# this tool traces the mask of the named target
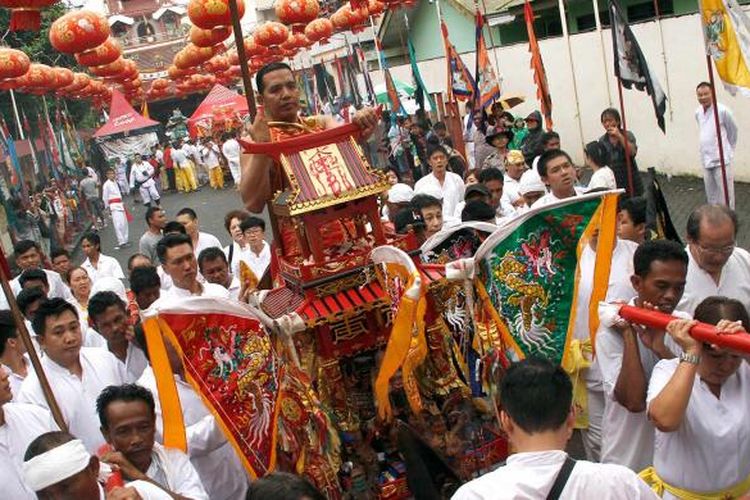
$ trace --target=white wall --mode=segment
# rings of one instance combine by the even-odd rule
[[[661,20],[664,41],[663,50],[656,22],[634,24],[632,28],[650,65],[668,96],[665,136],[658,127],[650,98],[645,92],[623,89],[627,124],[636,136],[639,145],[638,162],[641,170],[653,165],[662,173],[702,175],[697,143],[698,131],[694,116],[696,107],[695,88],[699,82],[708,79],[704,48],[698,14]],[[570,41],[578,95],[574,92],[572,73],[565,41],[562,37],[539,41],[552,96],[554,128],[561,134],[563,148],[570,152],[578,162],[582,162],[582,144],[599,137],[603,132],[599,119],[600,112],[608,106],[619,108],[617,86],[613,73],[611,33],[606,29],[601,34],[594,32],[571,35]],[[526,102],[510,111],[517,115],[525,115],[538,107],[527,43],[522,43],[495,49],[503,82],[503,93],[526,95]],[[718,99],[732,110],[741,130],[735,162],[737,180],[750,181],[750,135],[745,134],[741,124],[750,122],[750,101],[740,96],[732,97],[718,84]],[[418,63],[424,80],[431,92],[445,91],[446,82],[445,60],[441,58]],[[407,82],[411,82],[411,72],[408,65],[391,68],[394,77]],[[474,68],[474,53],[461,55],[469,68]],[[376,84],[382,81],[382,76],[377,70],[371,73]],[[580,109],[580,125],[576,107],[576,99]],[[664,76],[669,71],[669,87]],[[603,59],[602,46],[606,57],[606,66]],[[662,54],[666,54],[666,69]]]

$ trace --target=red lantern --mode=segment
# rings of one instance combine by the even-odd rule
[[[31,63],[29,70],[24,77],[26,87],[37,89],[47,89],[55,85],[56,80],[55,75],[51,67],[43,64]]]
[[[312,43],[316,42],[325,43],[333,33],[334,29],[333,23],[328,18],[319,18],[310,22],[305,29],[305,35]]]
[[[185,70],[179,69],[175,66],[170,66],[167,71],[169,78],[173,80],[179,80],[179,79],[190,75],[193,71],[189,69]]]
[[[258,44],[254,36],[249,36],[244,39],[244,44],[246,55],[249,59],[251,57],[262,56],[268,52],[268,48],[262,45]]]
[[[104,43],[92,49],[75,55],[75,57],[78,63],[83,66],[100,66],[114,62],[119,56],[120,58],[122,52],[118,42],[110,36]]]
[[[258,26],[254,34],[255,42],[260,45],[272,50],[277,50],[289,37],[289,29],[283,24],[273,21],[269,21]]]
[[[232,18],[228,0],[190,0],[187,7],[188,15],[192,23],[199,28],[206,29],[211,29],[220,26],[228,26],[232,24]],[[245,8],[243,0],[237,0],[237,6],[239,17],[243,18]]]
[[[331,20],[338,31],[343,31],[350,30],[354,33],[363,31],[367,24],[369,13],[366,6],[358,9],[352,9],[351,5],[345,4],[331,16]]]
[[[214,49],[211,47],[198,47],[192,44],[189,44],[176,54],[174,61],[174,65],[179,69],[185,69],[197,66],[202,64],[211,58],[214,54]]]
[[[122,83],[123,82],[133,80],[139,78],[140,74],[136,64],[133,60],[123,59],[124,69],[119,75],[115,75],[113,79],[118,81]]]
[[[116,77],[120,75],[124,72],[125,68],[125,60],[120,57],[111,63],[99,66],[91,67],[90,66],[89,71],[94,75],[100,77]]]
[[[385,3],[379,0],[369,0],[367,7],[370,16],[375,17],[383,13],[386,7]]]
[[[78,53],[90,50],[104,43],[110,35],[110,29],[106,18],[100,14],[90,11],[81,10],[67,13],[56,20],[50,27],[49,38],[53,47],[62,53]]]
[[[41,22],[41,9],[48,7],[56,3],[58,0],[0,0],[0,6],[11,10],[9,27],[9,31],[39,31]]]
[[[232,32],[231,28],[227,26],[218,26],[212,29],[202,29],[196,26],[192,26],[190,30],[190,39],[193,44],[199,47],[211,47],[226,40]]]
[[[288,39],[281,46],[282,49],[287,51],[296,53],[296,51],[302,48],[308,47],[312,44],[303,33],[292,33]]]
[[[210,73],[219,73],[224,71],[229,68],[230,64],[228,58],[223,56],[214,56],[203,65],[204,70]]]
[[[316,19],[320,11],[320,6],[317,0],[277,0],[275,7],[276,17],[283,23],[291,26],[294,33],[303,33],[305,28],[306,24]]]
[[[73,82],[69,85],[58,90],[58,94],[62,94],[75,95],[81,90],[87,86],[90,80],[89,76],[84,73],[77,72],[79,73],[74,73],[74,77]]]
[[[31,63],[29,57],[23,52],[19,50],[1,47],[0,50],[0,80],[4,79],[21,77],[28,72]]]
[[[74,79],[74,75],[73,71],[67,68],[61,67],[53,67],[52,70],[55,78],[55,82],[52,88],[63,88],[73,83]]]
[[[151,87],[153,89],[167,89],[169,86],[169,81],[165,79],[161,78],[157,78],[152,82]]]

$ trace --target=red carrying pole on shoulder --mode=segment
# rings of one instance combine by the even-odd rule
[[[750,335],[746,332],[742,332],[730,334],[720,334],[714,325],[699,322],[690,331],[690,335],[695,339],[702,342],[717,345],[719,347],[750,354]],[[665,330],[669,322],[679,318],[657,311],[626,305],[621,305],[619,311],[619,316],[628,321],[648,327],[661,330]]]

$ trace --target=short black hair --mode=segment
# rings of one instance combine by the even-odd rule
[[[163,234],[166,235],[175,233],[180,234],[186,235],[187,233],[185,227],[180,223],[176,221],[168,221],[163,229]]]
[[[326,497],[311,484],[308,480],[301,476],[285,472],[274,472],[250,483],[249,487],[246,494],[245,500],[325,500]]]
[[[705,81],[701,81],[696,87],[696,91],[702,87],[706,87],[710,89],[714,88],[713,87],[710,82]]]
[[[13,248],[15,256],[19,256],[26,253],[33,248],[34,249],[41,253],[41,248],[37,242],[33,240],[27,239],[25,240],[21,240],[16,243]]]
[[[242,222],[240,226],[241,231],[244,232],[249,229],[255,228],[256,227],[260,227],[264,232],[266,228],[265,223],[263,219],[255,216],[247,216]]]
[[[649,240],[639,245],[635,252],[633,257],[634,267],[634,274],[643,278],[647,276],[651,269],[651,264],[655,261],[677,261],[682,262],[687,268],[688,262],[688,255],[684,248],[677,242],[670,240]]]
[[[230,230],[231,221],[237,217],[241,222],[245,220],[250,215],[247,211],[243,210],[231,210],[225,215],[224,220],[224,226],[226,231],[229,232]]]
[[[437,152],[442,152],[448,159],[449,155],[448,152],[444,146],[438,143],[434,144],[432,143],[428,146],[427,151],[427,158],[429,159]]]
[[[271,72],[283,69],[293,72],[291,68],[288,64],[281,62],[272,62],[262,67],[256,74],[256,86],[258,90],[258,93],[262,95],[265,89],[265,85],[264,80],[265,75]]]
[[[498,180],[502,183],[504,183],[504,176],[503,172],[499,169],[495,168],[485,168],[479,172],[478,181],[482,184],[494,180]]]
[[[621,117],[619,112],[617,109],[610,107],[603,110],[600,116],[600,122],[602,122],[606,117],[610,117],[614,118],[618,125],[621,124]]]
[[[56,247],[51,251],[50,256],[51,261],[53,261],[57,258],[61,256],[65,256],[69,258],[70,258],[70,253],[65,249],[61,247]]]
[[[176,213],[176,217],[178,217],[182,215],[187,215],[193,220],[198,219],[197,214],[192,208],[186,207],[180,210]]]
[[[747,310],[744,304],[736,299],[720,296],[710,296],[703,300],[696,308],[693,316],[695,320],[712,325],[716,325],[720,320],[725,319],[732,321],[741,321],[745,331],[750,331],[750,318]]]
[[[145,216],[145,220],[148,226],[149,222],[150,224],[150,220],[154,215],[154,214],[160,211],[163,211],[163,208],[159,206],[150,206],[146,211]]]
[[[545,359],[531,357],[511,365],[507,370],[500,384],[500,395],[501,407],[522,430],[528,433],[535,433],[559,429],[565,422],[571,410],[572,396],[572,384],[569,377],[561,367]]]
[[[548,162],[554,159],[562,156],[566,158],[568,162],[572,164],[572,160],[568,153],[561,149],[556,150],[547,150],[541,154],[538,161],[537,168],[540,177],[547,177],[547,166]]]
[[[137,267],[132,270],[129,277],[130,289],[136,294],[147,289],[155,287],[161,287],[161,282],[156,268],[152,266],[145,267]]]
[[[95,323],[97,317],[105,312],[110,306],[119,306],[123,311],[127,312],[126,304],[120,298],[117,294],[111,291],[102,291],[96,293],[89,299],[87,311],[90,319]]]
[[[700,237],[700,225],[705,217],[711,224],[718,224],[724,221],[728,220],[733,223],[735,237],[738,232],[739,223],[737,215],[735,211],[725,205],[714,205],[704,204],[692,211],[688,218],[686,228],[686,232],[689,240],[694,241],[699,241]]]
[[[610,155],[607,149],[601,142],[597,141],[592,141],[585,145],[584,150],[586,154],[596,165],[601,167],[609,165],[610,161]]]
[[[72,312],[76,318],[79,318],[78,311],[72,304],[61,298],[52,298],[42,302],[39,307],[32,321],[32,326],[37,336],[44,336],[46,327],[46,319],[50,317],[55,317],[59,316],[66,311]]]
[[[221,260],[228,265],[228,262],[226,256],[221,248],[215,247],[208,247],[201,251],[198,257],[198,262],[199,268],[202,273],[203,269],[203,264],[207,261],[213,261],[217,259],[221,259]]]
[[[75,437],[68,433],[63,431],[52,431],[40,435],[33,440],[26,449],[23,459],[26,462],[37,456],[47,452],[75,439]]]
[[[646,224],[647,216],[647,200],[643,197],[622,197],[619,202],[618,210],[621,211],[627,212],[634,225]]]
[[[413,229],[417,230],[424,227],[424,222],[420,214],[416,213],[412,207],[409,207],[400,209],[394,216],[394,227],[397,234],[405,234],[409,226],[411,225]]]
[[[32,288],[22,289],[16,297],[17,304],[22,314],[26,315],[26,312],[29,306],[40,300],[45,300],[46,296],[43,290],[39,287],[30,287]]]
[[[415,210],[420,211],[425,208],[436,206],[442,207],[442,201],[436,197],[426,194],[421,193],[414,196],[411,201],[411,205]]]
[[[496,214],[494,209],[487,203],[481,200],[472,200],[467,201],[461,213],[461,218],[462,222],[475,221],[488,221],[495,222]]]
[[[543,133],[541,137],[541,142],[543,145],[553,139],[560,139],[560,135],[556,132],[551,130]]]
[[[84,234],[82,239],[86,240],[92,245],[98,247],[96,248],[101,248],[101,239],[98,233],[97,233],[93,231],[89,231]]]
[[[30,281],[41,281],[49,287],[49,281],[47,275],[45,271],[41,269],[26,269],[18,278],[21,289],[25,288],[25,285]]]
[[[96,403],[96,408],[99,418],[101,427],[105,429],[109,428],[106,416],[107,409],[110,404],[117,401],[131,402],[140,401],[144,402],[148,407],[152,416],[155,416],[155,404],[153,396],[149,389],[136,384],[125,384],[121,385],[111,385],[103,389],[97,398]]]
[[[446,124],[443,122],[441,121],[437,121],[433,126],[433,130],[447,130]]]
[[[127,263],[127,268],[130,270],[134,269],[133,268],[133,263],[136,259],[140,258],[144,258],[150,261],[151,261],[150,257],[142,253],[135,253],[129,257]]]
[[[167,250],[174,247],[184,244],[189,244],[192,249],[193,247],[192,241],[190,237],[184,234],[166,234],[157,244],[157,256],[162,264],[166,263],[166,258]]]
[[[4,354],[8,340],[18,338],[18,333],[16,325],[11,313],[9,310],[0,310],[0,357]]]

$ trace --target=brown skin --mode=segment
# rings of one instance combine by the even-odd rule
[[[79,356],[82,343],[82,339],[80,323],[76,315],[72,311],[66,310],[59,315],[46,318],[44,334],[37,337],[41,347],[51,360],[80,377],[82,373],[82,369]]]
[[[614,394],[616,400],[629,411],[636,413],[645,411],[648,382],[642,366],[638,344],[639,337],[644,346],[651,350],[662,360],[675,357],[664,344],[665,331],[646,329],[636,325],[624,324],[615,328],[622,334],[624,344],[622,365],[615,385]],[[682,262],[676,260],[652,262],[649,272],[643,277],[636,275],[631,276],[631,283],[637,292],[636,305],[661,311],[668,314],[673,312],[684,290],[687,268]]]
[[[699,104],[703,107],[704,111],[710,107],[712,103],[712,99],[711,90],[708,86],[702,86],[696,89],[696,96]]]
[[[23,271],[29,269],[33,269],[41,267],[42,255],[40,251],[33,247],[24,253],[16,256],[15,260],[18,267]]]
[[[170,275],[175,285],[181,288],[190,290],[193,293],[198,293],[203,289],[196,279],[197,275],[197,263],[192,246],[186,243],[167,249],[166,255],[166,261],[163,266],[166,273]]]
[[[705,218],[701,221],[699,228],[699,236],[697,240],[688,240],[689,250],[699,267],[706,271],[714,280],[718,284],[720,280],[723,268],[731,256],[735,246],[735,233],[736,229],[730,219],[726,219],[719,222],[710,221]]]
[[[12,372],[25,378],[28,374],[29,366],[24,355],[27,352],[24,344],[19,337],[6,339],[5,349],[0,357],[0,363],[11,370]],[[3,381],[7,379],[3,377],[5,375],[9,375],[6,370],[0,370],[0,407],[3,403]]]
[[[263,248],[264,236],[264,230],[260,227],[247,228],[244,232],[244,241],[256,255],[260,254]]]
[[[83,252],[93,265],[96,266],[98,262],[99,258],[100,252],[99,246],[93,244],[88,240],[84,238],[82,241],[81,246]]]
[[[37,492],[37,498],[41,500],[65,500],[69,499],[84,500],[99,500],[99,488],[97,479],[99,470],[99,460],[94,456],[92,456],[88,466],[80,472],[66,479]]]
[[[496,179],[492,179],[484,182],[484,186],[489,190],[491,196],[489,204],[493,209],[497,209],[500,204],[501,199],[503,194],[503,190],[504,184],[501,180]]]
[[[614,144],[619,144],[625,147],[626,142],[625,137],[620,127],[620,122],[613,117],[606,114],[601,121],[602,125],[606,132],[611,143]],[[637,152],[637,146],[631,142],[627,141],[627,147],[631,157],[635,156]]]
[[[162,230],[166,224],[167,220],[165,212],[162,210],[157,210],[152,216],[149,220],[148,229],[151,232],[155,234],[160,234]]]
[[[562,426],[556,429],[532,433],[528,433],[515,423],[508,413],[504,411],[500,411],[500,420],[501,426],[508,437],[508,440],[516,452],[534,452],[554,450],[565,450],[567,443],[572,435],[575,421],[575,414],[572,407],[570,412]]]
[[[71,291],[78,302],[82,305],[87,305],[92,286],[92,283],[85,269],[77,268],[70,273],[70,283],[69,283]]]
[[[133,269],[140,267],[150,267],[153,265],[151,261],[148,257],[141,255],[134,257],[130,264],[129,272],[132,272]]]
[[[421,212],[425,225],[425,238],[428,238],[442,229],[443,223],[442,207],[438,205],[421,208]]]
[[[231,278],[227,262],[221,258],[217,258],[213,260],[204,260],[201,269],[201,273],[209,283],[217,284],[228,289],[231,283]]]
[[[42,289],[45,295],[49,294],[49,285],[42,280],[27,280],[24,284],[23,289],[28,289],[36,287]]]
[[[570,163],[566,157],[561,155],[552,159],[547,162],[547,170],[546,175],[541,178],[543,182],[547,185],[556,197],[562,199],[577,195],[574,188],[576,179],[576,172],[574,166]]]
[[[72,263],[67,255],[60,255],[51,260],[52,269],[63,277],[72,269]]]
[[[268,121],[297,122],[299,107],[299,90],[291,70],[280,69],[265,74],[263,78],[264,89],[257,99],[264,108],[264,114],[258,114],[250,130],[251,140],[255,142],[271,142]],[[252,155],[249,162],[243,162],[240,191],[247,209],[255,213],[260,213],[271,196],[271,171],[273,167],[273,159],[263,155]],[[360,127],[363,140],[369,138],[378,123],[378,116],[372,108],[363,108],[354,115],[351,121]],[[324,129],[334,128],[338,124],[329,116],[320,116],[316,118]]]
[[[517,181],[519,181],[522,175],[527,169],[525,162],[522,161],[518,162],[510,162],[506,160],[505,167],[506,165],[506,174],[511,178]]]
[[[618,213],[618,219],[617,234],[620,239],[632,241],[639,244],[643,243],[645,241],[646,223],[636,224],[635,225],[630,215],[627,211],[623,210]]]
[[[230,220],[229,231],[230,235],[233,241],[243,247],[245,243],[244,236],[240,227],[241,223],[241,219],[235,217]]]
[[[530,192],[523,195],[522,196],[526,206],[530,206],[529,207],[543,196],[544,196],[545,192],[539,191],[534,192]]]
[[[197,218],[193,219],[189,214],[185,214],[177,216],[176,221],[183,225],[183,226],[193,242],[194,246],[196,244],[199,236],[199,224]]]
[[[446,175],[448,163],[448,157],[443,152],[438,150],[434,152],[428,159],[428,162],[431,168],[433,174],[438,180],[441,184],[444,182]]]
[[[91,318],[95,328],[107,341],[108,349],[111,352],[119,359],[124,362],[126,358],[128,345],[129,341],[134,338],[134,333],[133,328],[129,321],[129,317],[124,308],[117,305],[112,305],[96,316]]]
[[[9,380],[10,374],[5,370],[0,370],[0,426],[4,421],[4,416],[2,410],[2,406],[12,400],[13,396],[11,389]]]
[[[151,306],[160,296],[160,286],[154,286],[140,291],[139,293],[135,294],[136,301],[140,309],[144,310]]]

